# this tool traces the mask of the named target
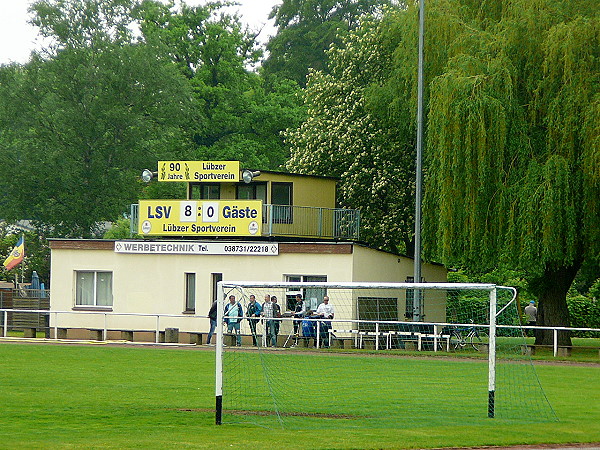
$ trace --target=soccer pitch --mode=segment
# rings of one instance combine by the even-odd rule
[[[248,423],[230,423],[214,426],[214,352],[199,349],[128,347],[101,345],[72,345],[0,343],[0,359],[2,367],[2,425],[0,429],[0,447],[145,448],[172,447],[208,448],[234,447],[250,448],[422,448],[557,443],[579,443],[600,442],[600,364],[575,365],[567,364],[535,366],[543,387],[558,417],[559,421],[510,421],[491,419],[471,420],[461,423],[443,414],[432,414],[426,423],[418,426],[403,423],[398,427],[353,427],[351,421],[322,417],[315,420],[335,422],[333,427],[315,425],[315,430],[290,430],[272,426],[268,428]],[[411,365],[431,364],[432,371],[440,372],[445,364],[460,366],[460,370],[482,371],[477,363],[438,360],[429,362],[422,358],[402,358],[407,373],[397,375],[410,382]],[[346,372],[337,375],[356,378],[356,390],[368,387],[368,377],[356,377],[355,370],[362,357],[349,355]],[[436,389],[414,393],[416,403],[430,410],[439,400]],[[263,382],[258,371],[240,386],[240,395],[251,395],[253,386]],[[326,396],[328,384],[336,380],[302,380],[303,389],[320,389]],[[374,402],[385,402],[385,393],[373,392]],[[468,383],[458,383],[456,389],[473,389]],[[298,380],[290,380],[290,391],[299,387]],[[316,361],[328,355],[315,355]],[[343,370],[344,364],[339,364],[337,371]]]

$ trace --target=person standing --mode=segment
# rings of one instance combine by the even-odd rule
[[[293,320],[293,324],[295,339],[293,346],[298,346],[298,341],[299,335],[301,328],[302,318],[304,318],[307,312],[306,305],[302,298],[302,294],[296,294],[296,302],[293,317],[298,320]]]
[[[316,316],[320,318],[326,319],[333,319],[335,314],[333,305],[329,304],[329,297],[324,295],[323,301],[318,307],[316,312]],[[319,326],[320,330],[320,338],[323,347],[328,347],[329,340],[327,338],[328,331],[331,329],[331,322],[329,321],[322,321]]]
[[[525,307],[524,311],[527,319],[527,325],[530,326],[536,326],[537,322],[537,309],[535,305],[535,301],[531,300],[529,303],[529,305]],[[528,332],[527,334],[529,334],[529,329]]]
[[[214,301],[211,306],[209,310],[208,315],[210,322],[210,330],[207,337],[207,344],[211,346],[211,340],[217,325],[217,303],[218,302]]]
[[[243,317],[243,311],[242,307],[238,301],[237,303],[234,295],[229,295],[229,303],[225,306],[224,315],[224,321],[227,325],[227,333],[235,333],[236,337],[236,345],[241,347],[241,329],[240,324]]]
[[[273,313],[273,306],[270,295],[266,294],[264,298],[264,302],[262,306],[262,310],[261,314],[264,319],[264,324],[265,346],[269,348],[271,341],[271,333]]]
[[[277,302],[277,297],[272,295],[271,299],[273,311],[273,316],[271,332],[272,346],[277,348],[277,338],[279,333],[280,325],[280,320],[274,320],[281,318],[281,310],[280,306]]]
[[[256,300],[255,295],[250,295],[246,315],[248,318],[249,323],[252,336],[253,345],[257,347],[257,336],[256,329],[262,309],[260,304]]]

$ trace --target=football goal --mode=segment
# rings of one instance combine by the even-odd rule
[[[262,426],[308,429],[347,427],[425,427],[434,424],[461,424],[488,421],[551,421],[557,419],[544,394],[531,361],[524,351],[526,342],[520,323],[516,289],[488,284],[428,283],[373,283],[224,281],[219,283],[218,322],[216,352],[216,423],[252,422]],[[412,321],[414,310],[420,311],[420,321]]]

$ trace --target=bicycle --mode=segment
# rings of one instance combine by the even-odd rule
[[[474,325],[469,327],[461,327],[463,328],[456,327],[451,331],[450,344],[454,350],[461,350],[467,345],[471,346],[474,350],[479,351],[483,344],[487,344],[487,336],[484,331],[479,331]]]

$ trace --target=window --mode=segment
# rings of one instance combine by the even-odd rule
[[[195,312],[195,302],[196,280],[196,273],[185,273],[185,312]]]
[[[386,320],[384,321],[397,320],[398,316],[398,299],[392,297],[388,298],[370,297],[358,297],[357,301],[358,317],[359,320],[377,321]],[[359,331],[376,331],[376,323],[359,323]],[[389,331],[396,328],[398,325],[382,324],[379,329],[379,331]]]
[[[216,200],[220,199],[220,184],[201,183],[203,184],[191,184],[191,198],[193,199],[212,200]]]
[[[223,277],[223,273],[212,273],[211,275],[212,281],[211,279],[212,289],[212,295],[211,306],[213,301],[217,301],[218,299],[217,286],[218,282],[222,281]]]
[[[293,202],[292,189],[292,183],[279,183],[273,182],[271,188],[271,202],[273,205],[272,215],[273,223],[286,223],[290,224],[293,223],[293,210],[292,206]]]
[[[88,271],[76,271],[76,306],[88,306],[109,307],[113,305],[112,286],[112,272]]]
[[[265,183],[252,183],[250,184],[240,184],[236,186],[236,198],[242,200],[262,200],[263,204],[266,204],[267,200],[267,191]]]
[[[290,290],[286,291],[286,311],[294,311],[296,302],[296,295],[301,294],[305,302],[307,309],[315,312],[317,308],[322,301],[323,297],[327,294],[327,290],[324,288],[306,288],[300,289],[294,288],[290,288]],[[285,280],[289,282],[326,282],[328,277],[324,276],[293,275],[287,275]]]
[[[415,310],[414,300],[415,300],[415,289],[407,289],[406,292],[405,318],[411,320],[413,319]],[[421,313],[421,320],[424,316],[423,312],[424,302],[424,290],[419,291],[420,296],[420,300],[418,306]],[[414,277],[407,277],[405,282],[410,283],[414,283]],[[424,278],[422,276],[422,282],[424,282]]]

